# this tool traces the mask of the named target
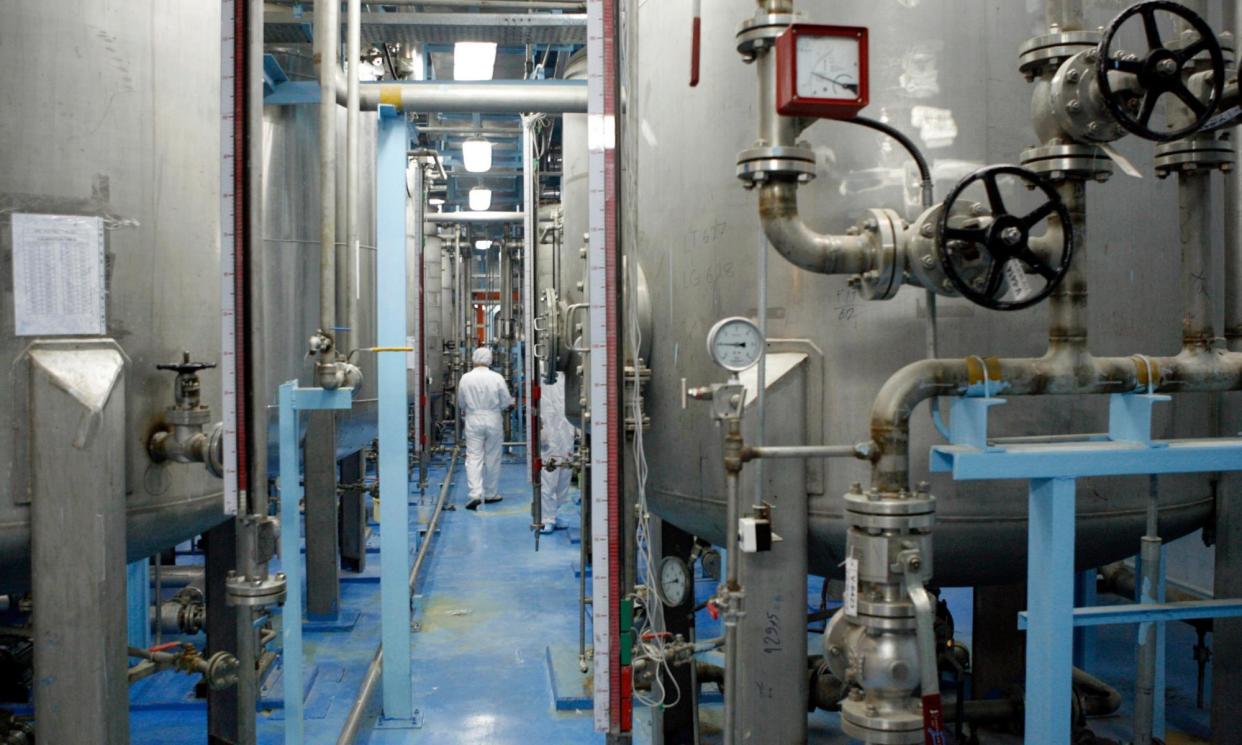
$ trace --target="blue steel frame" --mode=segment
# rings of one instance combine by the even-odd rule
[[[289,381],[279,387],[279,499],[281,534],[280,541],[282,568],[286,576],[287,594],[282,610],[283,690],[285,722],[284,731],[284,745],[302,745],[304,732],[303,689],[303,584],[305,575],[301,551],[302,527],[300,508],[302,492],[298,442],[300,433],[299,418],[302,411],[349,409],[352,404],[353,389],[326,390],[321,388],[299,388],[296,381]]]
[[[1097,608],[1074,608],[1075,495],[1076,479],[1090,476],[1242,471],[1242,438],[1154,441],[1151,437],[1152,407],[1170,397],[1147,394],[1111,395],[1109,436],[1074,443],[989,445],[987,435],[987,410],[1006,401],[990,397],[966,397],[953,400],[949,444],[931,448],[931,471],[951,473],[955,480],[1026,479],[1030,481],[1028,545],[1028,610],[1019,617],[1019,626],[1028,631],[1025,724],[1026,741],[1038,743],[1069,743],[1071,732],[1071,684],[1075,626],[1158,623],[1193,618],[1242,616],[1242,601],[1226,600],[1168,604],[1154,601],[1162,596],[1163,566],[1156,568],[1156,593],[1145,593],[1140,604]],[[1163,660],[1157,669],[1157,735],[1163,737]]]
[[[379,352],[378,365],[378,477],[383,489],[380,504],[381,635],[383,654],[381,727],[416,727],[412,698],[410,654],[411,615],[409,586],[410,556],[408,493],[409,489],[409,440],[406,353],[402,352]],[[405,114],[386,104],[379,107],[376,176],[376,214],[377,248],[376,272],[377,344],[382,348],[403,348],[408,345],[406,259],[406,176],[409,133]]]

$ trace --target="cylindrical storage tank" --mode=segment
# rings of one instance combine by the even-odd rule
[[[587,244],[588,216],[588,181],[587,114],[566,114],[562,117],[562,205],[563,227],[558,248],[560,297],[562,307],[587,302],[585,287],[586,263],[582,253]],[[581,370],[585,375],[587,362],[584,356],[568,351],[571,346],[585,347],[589,342],[585,335],[589,327],[585,313],[576,313],[565,319],[562,339],[561,370],[566,373],[565,388],[566,414],[572,418],[581,418],[584,402]],[[581,50],[569,60],[564,75],[565,79],[585,79],[587,72],[586,50]],[[572,344],[578,337],[576,330],[581,325],[582,337],[577,345]]]
[[[646,3],[638,10],[637,84],[628,89],[630,142],[637,142],[636,186],[622,194],[627,213],[636,214],[638,240],[630,245],[647,276],[655,321],[645,410],[652,422],[645,439],[649,499],[654,512],[705,539],[722,543],[724,515],[720,433],[704,404],[682,411],[683,386],[723,382],[727,376],[707,359],[705,333],[722,316],[756,316],[758,252],[762,236],[755,193],[743,190],[734,173],[738,154],[757,140],[756,73],[736,52],[735,29],[757,8],[752,0],[721,0],[703,17],[702,82],[692,89],[685,82],[686,42],[670,43],[667,29],[685,25],[685,8],[676,3]],[[871,104],[864,113],[910,133],[932,161],[940,198],[964,175],[987,164],[1017,162],[1024,149],[1037,143],[1029,120],[1031,89],[1017,69],[1017,49],[1028,38],[1046,32],[1042,4],[844,0],[827,5],[801,1],[802,21],[870,27]],[[806,426],[831,445],[869,440],[871,403],[888,376],[924,355],[925,304],[922,290],[906,287],[890,302],[865,302],[848,284],[848,277],[807,274],[768,250],[768,337],[809,340],[822,351],[807,363],[824,369],[825,390],[806,393]],[[1096,355],[1173,354],[1179,347],[1181,304],[1178,287],[1177,217],[1176,180],[1118,178],[1088,187],[1091,349]],[[942,474],[928,475],[928,447],[939,442],[924,404],[913,413],[911,478],[930,481],[937,499],[935,581],[943,585],[1013,582],[1026,573],[1027,494],[1025,482],[956,483]],[[903,150],[871,130],[825,121],[801,135],[818,154],[817,178],[799,195],[803,216],[818,231],[842,233],[870,207],[895,207],[909,220],[919,214],[918,179]],[[1144,530],[1146,478],[1080,480],[1077,559],[1080,565],[1095,565],[1134,554]],[[997,314],[961,300],[940,298],[940,355],[959,359],[971,355],[1040,356],[1045,348],[1048,308]],[[1106,431],[1107,397],[1014,398],[991,415],[996,436]],[[827,463],[824,492],[812,495],[809,508],[810,568],[817,574],[838,574],[844,547],[843,496],[852,482],[870,483],[868,463],[835,459]],[[1167,540],[1188,533],[1209,520],[1213,501],[1205,476],[1161,478],[1161,533]],[[565,116],[566,255],[575,253],[586,218],[584,117]],[[1212,396],[1178,396],[1157,415],[1156,436],[1208,436]],[[1152,147],[1129,141],[1127,151],[1143,172],[1152,173]],[[1090,6],[1088,29],[1106,25],[1117,8]],[[784,422],[768,421],[769,443],[779,444]],[[748,412],[750,438],[756,413]]]
[[[82,3],[69,0],[4,3],[0,25],[0,231],[0,318],[0,358],[11,376],[0,404],[0,505],[0,592],[18,592],[29,586],[30,523],[16,446],[41,424],[26,414],[26,398],[20,394],[18,364],[25,348],[40,337],[16,336],[11,221],[13,213],[102,216],[105,236],[106,336],[116,341],[129,360],[125,390],[128,559],[137,560],[198,534],[222,521],[222,482],[200,465],[154,464],[145,449],[150,435],[162,425],[165,408],[173,404],[174,374],[156,370],[157,363],[177,362],[186,349],[196,361],[220,363],[219,143],[220,121],[219,4],[137,2]],[[201,372],[202,402],[211,407],[213,422],[222,419],[219,369]],[[92,474],[82,474],[81,489],[95,488]]]
[[[269,403],[274,403],[279,384],[296,378],[303,385],[314,385],[314,360],[307,357],[307,339],[319,327],[319,272],[320,232],[318,113],[316,104],[264,106],[264,185],[262,197],[265,220],[264,330],[267,353],[265,377]],[[346,249],[346,108],[337,107],[337,295],[338,343],[343,352],[376,345],[375,244],[375,202],[374,197],[377,120],[375,112],[361,112],[359,132],[359,252],[352,261]],[[376,354],[359,352],[351,357],[363,372],[363,388],[356,394],[352,409],[336,414],[338,455],[356,452],[375,438],[376,414]],[[294,79],[314,79],[315,73],[308,47],[271,50],[284,70]],[[346,314],[346,272],[356,273],[355,298],[360,328],[351,330]],[[278,466],[277,411],[269,408],[269,473],[276,474]]]

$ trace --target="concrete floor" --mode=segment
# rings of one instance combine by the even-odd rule
[[[564,530],[543,538],[536,554],[529,528],[529,494],[523,462],[504,465],[501,488],[506,500],[477,514],[459,508],[465,501],[464,475],[459,467],[449,502],[459,507],[443,515],[438,543],[432,547],[415,602],[416,630],[412,637],[414,703],[423,720],[420,730],[372,730],[360,741],[381,745],[412,743],[432,745],[546,745],[603,743],[603,738],[593,732],[590,711],[558,711],[556,703],[585,706],[590,697],[575,669],[578,649],[576,534]],[[358,621],[347,631],[307,631],[307,661],[317,669],[307,691],[307,744],[334,743],[379,636],[377,554],[370,554],[368,571],[362,576],[346,576],[342,586],[342,615]],[[131,691],[133,745],[167,745],[204,742],[205,712],[190,696],[191,679],[168,672],[139,683]],[[1170,742],[1194,743],[1207,732],[1206,712],[1194,708],[1195,666],[1189,655],[1195,636],[1188,626],[1170,626],[1168,654],[1170,693],[1168,706],[1170,727],[1188,734],[1170,735]],[[1120,715],[1091,722],[1098,735],[1124,739],[1128,731],[1134,662],[1132,629],[1108,626],[1097,631],[1096,661],[1091,671],[1119,688],[1127,702]],[[260,714],[260,744],[282,743],[279,668],[268,679],[264,689],[269,709]],[[411,495],[411,534],[429,517],[444,473],[443,466],[432,470],[426,495]],[[811,743],[844,744],[835,713],[817,712],[810,717]],[[720,705],[703,706],[703,743],[719,743]],[[969,591],[952,592],[959,631],[969,638]],[[981,742],[1005,745],[1021,740],[1008,734],[984,733]],[[549,674],[548,656],[561,660],[555,690]],[[819,580],[811,579],[807,603],[818,603]],[[704,614],[700,638],[712,636],[712,624]],[[713,582],[703,580],[697,590],[702,597],[710,595]],[[637,710],[635,730],[642,733],[646,712]],[[576,524],[576,511],[572,506],[561,514]],[[818,636],[807,643],[812,655],[819,650]]]

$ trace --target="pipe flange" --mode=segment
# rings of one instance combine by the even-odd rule
[[[815,177],[816,159],[814,151],[808,148],[792,146],[758,146],[741,151],[738,156],[736,176],[749,187],[776,177],[795,178],[800,182],[808,182]]]
[[[1198,170],[1218,170],[1229,172],[1236,162],[1236,154],[1231,142],[1221,139],[1214,133],[1202,133],[1185,139],[1159,144],[1155,150],[1155,171],[1158,178],[1167,178],[1171,173],[1190,172]]]
[[[739,26],[736,35],[737,50],[748,63],[754,60],[758,55],[767,51],[774,43],[776,38],[788,28],[796,19],[796,14],[771,14],[757,13],[756,15],[743,21]]]
[[[1022,152],[1021,163],[1023,167],[1052,181],[1059,181],[1067,179],[1089,179],[1101,182],[1109,181],[1114,171],[1114,163],[1104,150],[1094,145],[1072,143],[1042,146],[1030,148]]]
[[[213,690],[221,690],[237,685],[240,666],[238,659],[233,655],[223,650],[212,655],[206,662],[206,667],[203,676],[209,687]]]
[[[915,611],[913,605],[905,599],[895,601],[877,600],[870,600],[860,594],[858,601],[858,613],[856,617],[857,622],[869,625],[873,619],[898,620],[906,620],[913,623],[915,618]]]
[[[869,209],[869,214],[858,227],[863,231],[875,236],[878,248],[875,254],[876,259],[872,264],[873,268],[857,276],[858,281],[856,285],[860,295],[867,300],[890,300],[902,286],[901,274],[898,270],[897,251],[901,235],[908,226],[899,213],[891,209]]]
[[[226,580],[227,603],[232,606],[261,607],[284,602],[287,591],[286,575],[281,571],[262,579],[248,579],[230,572]]]
[[[1065,60],[1085,50],[1097,47],[1102,37],[1100,31],[1073,31],[1051,33],[1032,38],[1021,46],[1019,52],[1019,69],[1029,80],[1041,74],[1049,68],[1058,66]]]
[[[882,493],[874,489],[866,493],[847,492],[845,496],[845,505],[850,517],[855,515],[888,516],[914,516],[935,513],[935,497],[928,494],[907,492],[891,493]]]
[[[846,699],[841,705],[841,720],[842,730],[851,737],[871,745],[918,745],[924,742],[923,723],[921,705],[914,711],[894,708],[882,711],[866,700],[858,700]],[[917,704],[918,699],[909,699]]]
[[[867,530],[896,531],[906,532],[917,531],[929,531],[934,527],[935,519],[934,513],[926,513],[919,515],[897,516],[867,515],[847,513],[846,518],[851,527]]]
[[[1052,79],[1050,90],[1049,110],[1058,129],[1069,139],[1080,142],[1097,143],[1116,141],[1125,136],[1127,131],[1114,117],[1098,89],[1098,50],[1093,48],[1075,55],[1060,65]],[[1118,52],[1133,61],[1137,59],[1136,55]]]

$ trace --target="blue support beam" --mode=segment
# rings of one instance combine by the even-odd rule
[[[1072,615],[1074,627],[1084,627],[1149,623],[1163,623],[1212,618],[1242,618],[1242,600],[1219,600],[1188,601],[1176,603],[1126,604],[1106,606],[1075,608]],[[1019,614],[1018,629],[1027,629],[1029,624],[1028,611]]]
[[[1070,743],[1073,653],[1073,610],[1075,503],[1075,483],[1072,479],[1052,478],[1032,481],[1030,486],[1028,536],[1028,632],[1026,650],[1027,680],[1025,714],[1025,737],[1029,743]]]
[[[278,398],[280,549],[283,570],[286,576],[286,597],[282,610],[282,690],[285,714],[284,745],[304,745],[303,635],[304,569],[301,550],[302,526],[300,507],[302,492],[299,458],[299,416],[301,411],[316,409],[350,409],[353,389],[326,390],[319,388],[297,388],[297,381],[288,381],[279,387]]]
[[[144,558],[127,565],[126,579],[127,613],[127,631],[128,645],[144,649],[151,646],[151,626],[147,611],[151,604],[150,573],[148,560]]]
[[[384,658],[382,671],[383,715],[386,720],[415,726],[410,674],[410,630],[411,616],[408,578],[410,567],[410,544],[408,530],[408,399],[405,353],[380,353],[378,360],[378,420],[381,541],[381,633]],[[380,347],[403,348],[408,344],[406,264],[406,177],[408,132],[405,115],[388,106],[379,107],[376,179],[377,258],[376,263],[377,340]]]

